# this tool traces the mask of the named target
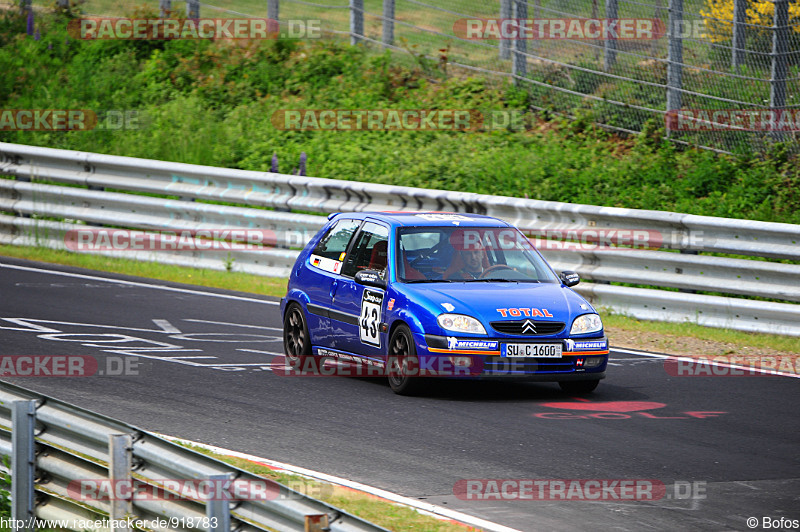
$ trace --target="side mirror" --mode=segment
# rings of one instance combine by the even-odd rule
[[[357,272],[355,276],[355,282],[362,285],[384,289],[386,288],[387,284],[378,271],[366,269]]]
[[[580,277],[577,272],[573,271],[566,270],[561,272],[559,277],[562,282],[565,286],[570,287],[577,285],[580,281]]]

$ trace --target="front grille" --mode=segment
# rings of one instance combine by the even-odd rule
[[[489,375],[492,374],[502,375],[539,373],[560,372],[574,372],[573,357],[549,358],[511,358],[496,356],[487,356],[483,368],[484,373]]]
[[[527,320],[505,321],[501,321],[491,322],[491,325],[494,330],[501,333],[510,335],[531,336],[552,335],[560,332],[566,327],[564,322],[525,319]]]

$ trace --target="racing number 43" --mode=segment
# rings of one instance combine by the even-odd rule
[[[380,347],[379,325],[381,321],[384,293],[372,290],[364,289],[362,297],[360,320],[360,342]]]

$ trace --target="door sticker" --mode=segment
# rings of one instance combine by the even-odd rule
[[[364,289],[362,297],[360,320],[360,338],[361,342],[378,347],[380,347],[379,327],[382,316],[382,306],[384,293],[367,289]]]

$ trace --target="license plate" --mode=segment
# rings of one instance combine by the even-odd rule
[[[524,344],[502,344],[502,349],[501,356],[508,357],[524,357],[547,358],[558,358],[562,356],[562,344],[536,344],[526,343]]]

